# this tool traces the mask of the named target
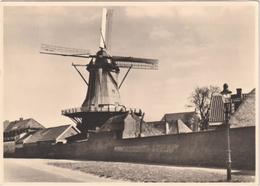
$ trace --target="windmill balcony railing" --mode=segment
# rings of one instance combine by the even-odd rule
[[[125,106],[121,105],[100,105],[97,107],[93,106],[87,107],[79,107],[67,109],[61,111],[61,112],[63,115],[76,113],[85,112],[129,112],[140,113],[142,112],[141,109],[131,108],[126,108]]]

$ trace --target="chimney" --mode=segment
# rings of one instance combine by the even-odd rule
[[[20,116],[19,121],[23,121],[23,117],[21,117]]]
[[[237,92],[237,94],[240,98],[242,95],[242,88],[237,88],[236,90]]]
[[[9,120],[6,120],[3,122],[4,126],[4,131],[10,123]]]

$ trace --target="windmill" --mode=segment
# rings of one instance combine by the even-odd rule
[[[104,8],[103,11],[101,28],[100,32],[101,36],[99,49],[96,54],[92,54],[87,50],[62,47],[46,44],[42,44],[40,53],[47,54],[64,56],[73,57],[86,58],[90,59],[89,63],[85,65],[75,64],[71,64],[77,71],[88,87],[86,97],[81,107],[79,108],[67,109],[62,111],[62,115],[67,116],[73,120],[77,125],[78,128],[83,132],[87,132],[92,131],[101,126],[107,120],[111,117],[130,111],[135,113],[136,115],[141,116],[142,115],[141,110],[131,109],[126,108],[125,106],[121,104],[119,90],[131,69],[140,69],[155,70],[158,66],[158,60],[154,59],[119,56],[109,55],[110,43],[111,23],[113,12],[111,9],[108,10]],[[87,68],[86,69],[89,73],[89,78],[88,82],[77,68],[82,66]],[[120,68],[128,68],[120,83],[118,83],[118,76],[120,72]]]

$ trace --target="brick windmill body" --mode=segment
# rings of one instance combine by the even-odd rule
[[[114,56],[108,54],[110,44],[110,40],[109,36],[111,28],[111,24],[112,10],[107,10],[104,8],[103,10],[100,45],[97,53],[93,55],[86,50],[80,49],[75,49],[43,44],[41,49],[41,53],[46,54],[66,56],[72,57],[89,58],[90,62],[86,65],[72,64],[84,81],[88,86],[86,97],[81,107],[77,108],[62,110],[62,115],[69,117],[76,123],[78,128],[84,133],[95,131],[97,127],[101,127],[108,119],[114,116],[131,112],[140,117],[143,112],[139,109],[130,109],[121,104],[119,90],[128,74],[131,69],[157,69],[157,59],[138,58],[134,57]],[[89,73],[89,80],[87,81],[78,69],[79,66],[84,66]],[[118,76],[120,72],[120,68],[126,68],[128,69],[120,84],[118,82]]]

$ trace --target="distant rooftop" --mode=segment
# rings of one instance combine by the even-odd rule
[[[52,127],[43,129],[36,132],[29,137],[28,138],[26,141],[26,143],[34,143],[46,141],[51,141],[55,142],[58,138],[62,136],[65,132],[71,128],[73,128],[73,131],[75,132],[70,132],[71,135],[74,135],[79,133],[79,132],[76,128],[71,125],[61,125],[63,126]],[[65,136],[68,137],[70,136]]]
[[[46,128],[38,122],[32,118],[26,119],[20,118],[20,120],[12,121],[8,124],[6,122],[6,127],[4,131],[5,133],[18,130],[26,129],[30,128],[31,129],[41,129]]]

